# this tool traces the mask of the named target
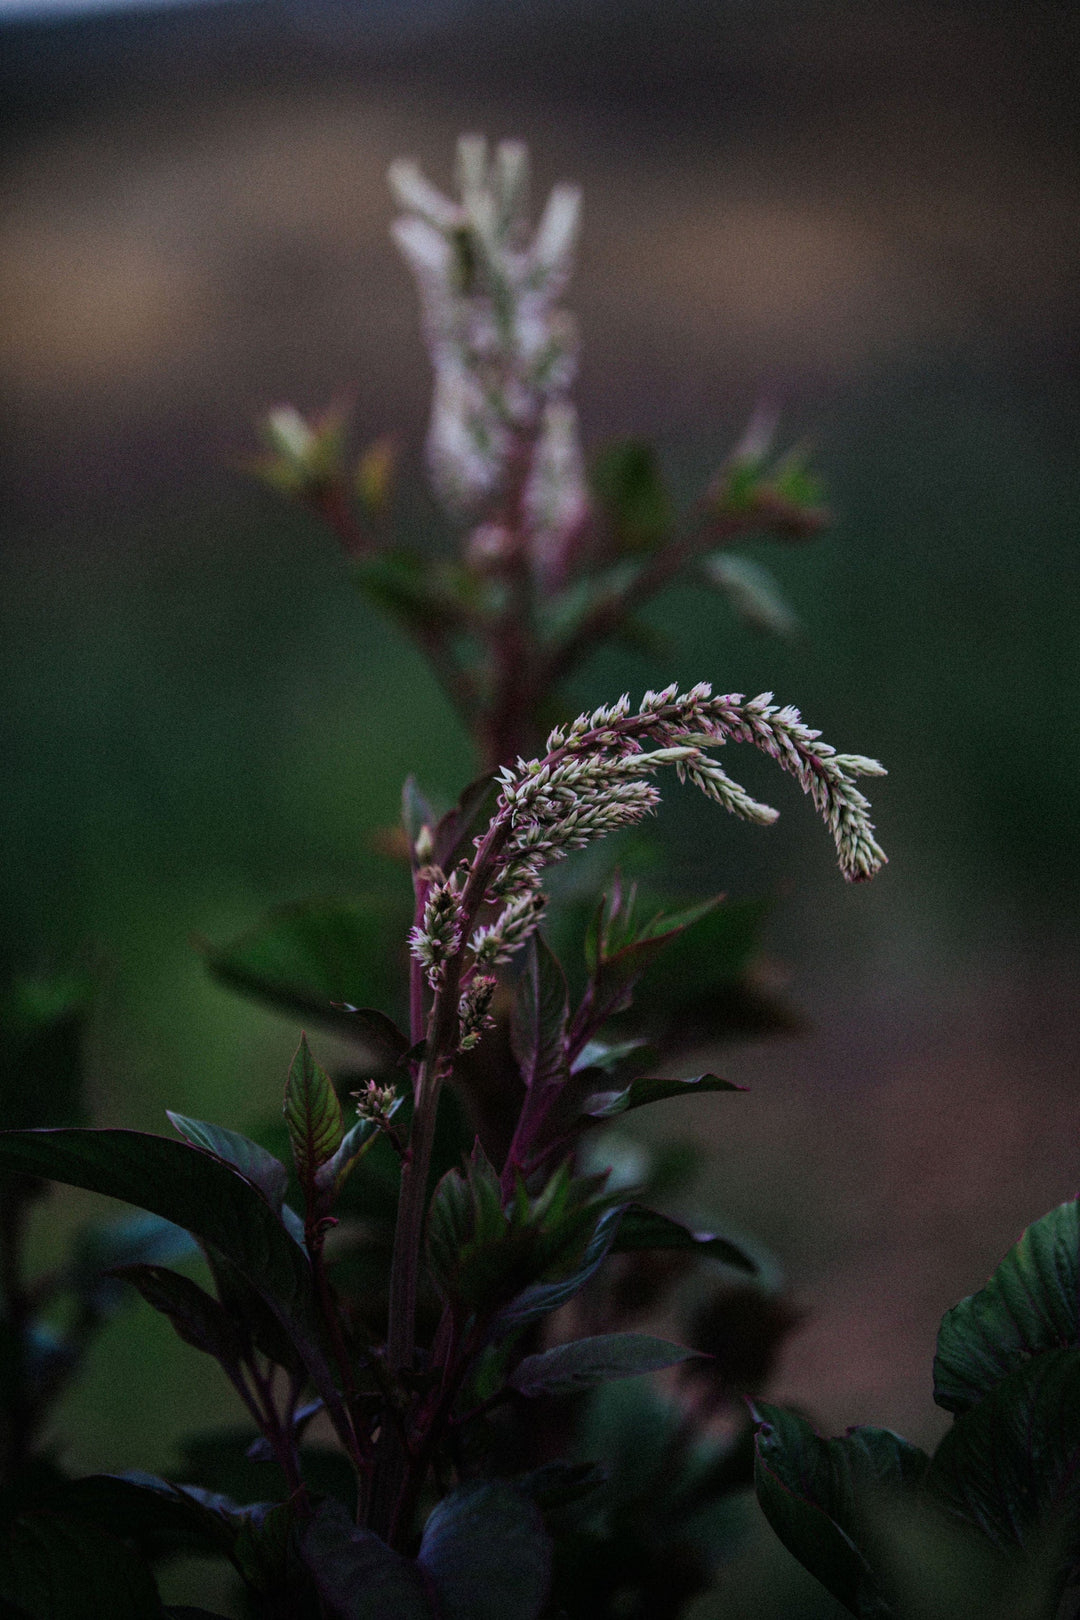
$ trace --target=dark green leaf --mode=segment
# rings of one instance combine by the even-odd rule
[[[717,1091],[742,1091],[747,1089],[709,1073],[683,1079],[638,1078],[621,1091],[596,1093],[586,1104],[584,1111],[592,1118],[605,1119],[654,1102],[672,1098]]]
[[[985,1287],[946,1313],[939,1332],[934,1370],[934,1398],[943,1408],[958,1413],[966,1410],[1033,1355],[1056,1348],[1080,1345],[1080,1204],[1070,1200],[1031,1225],[997,1269]]]
[[[957,1516],[978,1527],[1001,1550],[1049,1562],[1055,1578],[1080,1557],[1080,1350],[1076,1347],[1044,1351],[998,1381],[983,1399],[959,1416],[934,1455],[927,1482],[935,1497]]]
[[[629,552],[648,551],[660,544],[670,531],[674,516],[671,500],[663,480],[655,452],[648,443],[637,440],[622,440],[608,445],[595,460],[591,475],[593,492],[611,527],[620,549]]]
[[[288,1234],[259,1191],[229,1165],[188,1144],[148,1134],[124,1130],[59,1130],[0,1134],[0,1168],[48,1177],[136,1204],[186,1228],[233,1263],[265,1301],[293,1340],[332,1415],[340,1411],[340,1402],[320,1346],[314,1319],[312,1278],[306,1255]]]
[[[284,1103],[284,1112],[298,1175],[306,1196],[310,1198],[314,1190],[317,1170],[334,1156],[344,1134],[341,1105],[329,1076],[315,1063],[307,1043],[306,1036],[302,1036],[287,1079]]]
[[[756,1274],[759,1268],[756,1262],[732,1240],[717,1234],[694,1232],[672,1218],[638,1204],[632,1204],[626,1208],[613,1245],[613,1252],[637,1252],[645,1250],[670,1250],[703,1258],[719,1261],[741,1271]]]
[[[220,1303],[242,1337],[245,1351],[258,1350],[277,1366],[285,1368],[290,1374],[299,1376],[303,1369],[303,1362],[291,1335],[277,1315],[235,1265],[213,1249],[207,1249],[206,1254]]]
[[[786,1547],[850,1612],[886,1617],[891,1613],[879,1588],[869,1556],[875,1514],[882,1501],[919,1487],[928,1464],[925,1454],[888,1430],[857,1427],[838,1439],[823,1440],[803,1418],[785,1409],[762,1404],[758,1410],[759,1425],[756,1440],[755,1485],[763,1512]]]
[[[384,1004],[393,1007],[405,980],[404,938],[408,927],[408,909],[397,898],[373,894],[349,901],[320,899],[276,909],[254,929],[225,947],[203,949],[210,972],[223,983],[290,1016],[334,1030],[363,1048],[365,1061],[378,1068],[392,1068],[400,1053],[385,1050],[384,1031],[370,1026],[345,1008]],[[387,940],[402,940],[400,959],[387,949]]]
[[[133,1540],[148,1558],[182,1552],[229,1555],[243,1511],[228,1499],[171,1483],[150,1474],[130,1473],[122,1475],[96,1475],[65,1482],[49,1495],[49,1505],[62,1514],[92,1524],[109,1534]]]
[[[201,1147],[230,1164],[262,1191],[274,1212],[279,1214],[288,1186],[288,1173],[285,1166],[274,1156],[242,1134],[214,1124],[198,1120],[167,1110],[167,1117],[182,1137],[195,1146]]]
[[[535,1243],[527,1229],[513,1234],[509,1217],[503,1211],[498,1177],[477,1143],[464,1173],[451,1169],[437,1184],[429,1209],[427,1227],[427,1259],[432,1278],[443,1297],[475,1309],[488,1304],[492,1309],[529,1278]]]
[[[193,1347],[212,1356],[227,1367],[236,1367],[240,1359],[242,1346],[232,1322],[221,1304],[191,1279],[160,1266],[134,1265],[116,1269],[115,1275],[130,1283],[152,1307],[168,1317],[180,1338]]]
[[[232,1553],[234,1563],[243,1580],[255,1592],[272,1598],[276,1609],[280,1604],[281,1596],[293,1584],[290,1553],[296,1521],[293,1503],[286,1501],[272,1506],[264,1505],[248,1511],[239,1525]],[[298,1592],[293,1607],[298,1614],[304,1613],[308,1606],[302,1605]]]
[[[354,1168],[374,1146],[380,1132],[372,1119],[359,1119],[346,1131],[333,1155],[319,1169],[316,1176],[316,1182],[320,1190],[325,1190],[335,1198]],[[390,1113],[396,1112],[396,1106],[392,1104]]]
[[[630,1007],[639,981],[666,949],[690,927],[701,922],[722,905],[720,896],[672,916],[658,915],[642,926],[633,918],[633,890],[626,899],[619,885],[600,907],[586,937],[586,954],[590,969],[590,980],[584,1001],[574,1021],[575,1034],[580,1036],[600,1029],[607,1019]]]
[[[430,555],[399,549],[394,551],[382,550],[354,558],[354,572],[357,583],[364,595],[411,630],[423,630],[434,624],[445,623],[448,613],[454,613],[457,606],[448,590],[451,578],[434,561]]]
[[[632,1333],[612,1333],[573,1341],[527,1357],[515,1368],[509,1380],[510,1386],[525,1396],[572,1393],[613,1379],[639,1375],[669,1367],[698,1354],[692,1349],[647,1335]]]
[[[568,1001],[565,977],[557,960],[539,934],[533,934],[526,948],[523,969],[516,988],[512,1024],[512,1044],[526,1088],[538,1092],[563,1083],[568,1075],[567,1040]]]
[[[20,1616],[33,1620],[87,1620],[90,1616],[119,1620],[154,1620],[163,1613],[151,1569],[142,1556],[119,1539],[78,1520],[43,1510],[20,1514],[7,1529],[0,1544],[0,1599],[14,1606]]]
[[[505,1331],[522,1326],[554,1311],[574,1297],[595,1274],[611,1249],[618,1226],[621,1208],[615,1207],[604,1210],[593,1230],[580,1261],[568,1274],[551,1281],[534,1283],[527,1287],[499,1314],[500,1328]]]
[[[442,1620],[535,1620],[543,1608],[550,1582],[551,1544],[535,1501],[508,1483],[492,1482],[460,1488],[438,1504],[426,1523],[418,1561],[437,1591],[437,1611]]]
[[[416,1564],[393,1551],[374,1533],[355,1525],[340,1502],[330,1501],[322,1503],[302,1539],[301,1554],[332,1620],[434,1620],[434,1613],[427,1599],[424,1580]]]

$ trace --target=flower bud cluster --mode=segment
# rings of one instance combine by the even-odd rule
[[[373,1079],[369,1079],[362,1088],[350,1094],[356,1099],[356,1111],[359,1118],[382,1123],[388,1118],[396,1099],[396,1087],[392,1084],[381,1085]]]
[[[523,144],[501,142],[490,159],[484,139],[466,136],[459,142],[457,172],[461,201],[450,200],[428,182],[413,162],[396,161],[388,172],[391,188],[404,213],[393,225],[393,235],[417,282],[422,304],[425,334],[434,369],[434,400],[427,447],[429,466],[437,493],[454,514],[479,522],[506,491],[516,450],[524,443],[534,446],[522,496],[537,565],[584,516],[586,494],[576,416],[567,396],[576,371],[576,336],[572,320],[559,303],[571,272],[580,212],[579,189],[565,184],[554,187],[531,240],[527,216],[528,160]]]
[[[427,894],[422,923],[409,930],[408,942],[413,956],[425,967],[429,983],[435,988],[441,981],[445,964],[459,950],[462,939],[462,924],[460,903],[461,877],[458,872],[452,873],[449,879],[443,879],[436,869],[431,869],[437,874]]]
[[[497,917],[494,923],[478,928],[470,937],[469,946],[478,967],[487,970],[506,963],[523,947],[539,925],[546,902],[545,896],[535,887],[530,887],[510,900]]]
[[[497,981],[492,974],[476,973],[459,999],[459,1052],[468,1052],[478,1044],[484,1031],[495,1025],[490,1010]]]

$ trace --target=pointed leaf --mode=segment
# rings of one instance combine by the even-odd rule
[[[789,1551],[853,1613],[872,1613],[884,1620],[891,1614],[878,1587],[866,1550],[875,1508],[886,1496],[912,1490],[920,1484],[928,1464],[925,1454],[887,1430],[855,1428],[839,1439],[823,1440],[802,1417],[778,1407],[762,1404],[757,1411],[755,1486],[764,1514]]]
[[[500,1331],[508,1331],[549,1314],[573,1298],[594,1275],[611,1250],[618,1227],[621,1209],[615,1206],[604,1211],[598,1221],[580,1262],[567,1276],[548,1282],[541,1282],[530,1285],[499,1313]]]
[[[515,1368],[508,1381],[509,1386],[525,1396],[572,1393],[614,1379],[640,1375],[669,1367],[700,1353],[690,1348],[647,1335],[632,1333],[612,1333],[573,1341],[527,1357]]]
[[[279,1214],[288,1186],[288,1173],[285,1166],[273,1155],[242,1134],[211,1123],[190,1118],[166,1109],[167,1116],[179,1134],[194,1146],[201,1147],[230,1164],[262,1191],[274,1212]]]
[[[417,1562],[435,1587],[439,1620],[536,1620],[544,1606],[550,1582],[552,1546],[537,1505],[523,1492],[502,1481],[461,1487],[436,1505],[425,1527]]]
[[[512,1020],[512,1044],[527,1090],[541,1091],[564,1082],[568,1075],[567,1036],[568,1002],[566,982],[561,966],[539,934],[533,934],[526,948],[524,967],[517,985]]]
[[[651,1078],[638,1078],[621,1091],[599,1092],[587,1101],[583,1111],[591,1118],[606,1119],[651,1103],[672,1098],[717,1091],[743,1091],[747,1089],[709,1073],[683,1079]]]
[[[1080,1203],[1070,1200],[1031,1225],[998,1267],[985,1287],[947,1312],[940,1327],[934,1370],[934,1397],[938,1404],[955,1413],[964,1412],[1034,1354],[1080,1344]]]
[[[717,897],[671,916],[658,915],[642,928],[632,924],[628,939],[616,946],[612,929],[601,924],[594,945],[595,960],[587,998],[590,1030],[599,1029],[606,1020],[629,1007],[639,980],[654,963],[686,930],[707,917],[722,905],[723,896]]]
[[[416,1564],[391,1549],[374,1532],[355,1525],[342,1504],[328,1499],[318,1509],[301,1542],[301,1554],[332,1620],[434,1620],[434,1612],[427,1599],[424,1580]]]
[[[625,1209],[612,1252],[637,1252],[645,1250],[671,1250],[721,1262],[741,1271],[756,1274],[759,1269],[757,1262],[733,1241],[718,1234],[694,1232],[672,1218],[638,1204],[632,1204]]]
[[[232,1262],[270,1308],[294,1343],[331,1414],[340,1413],[340,1402],[315,1329],[313,1286],[308,1260],[256,1188],[229,1165],[190,1144],[139,1132],[123,1130],[57,1130],[0,1133],[0,1169],[39,1175],[133,1203],[182,1226]]]
[[[341,1105],[330,1078],[313,1059],[306,1038],[303,1034],[290,1070],[285,1092],[284,1113],[299,1178],[308,1198],[314,1192],[316,1173],[333,1156],[340,1144],[344,1133]]]
[[[114,1275],[130,1283],[151,1306],[168,1317],[180,1338],[193,1347],[212,1356],[227,1367],[235,1367],[240,1359],[242,1347],[235,1329],[222,1305],[192,1280],[167,1268],[147,1265],[133,1265],[115,1269]]]

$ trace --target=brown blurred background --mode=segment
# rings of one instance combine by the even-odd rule
[[[873,797],[892,865],[871,891],[846,891],[793,796],[774,835],[715,830],[680,800],[666,826],[682,875],[778,897],[769,954],[809,1023],[802,1039],[727,1053],[725,1071],[753,1091],[659,1126],[711,1131],[710,1199],[775,1247],[808,1314],[776,1389],[832,1426],[873,1420],[927,1441],[941,1428],[929,1395],[933,1340],[941,1310],[978,1284],[1024,1225],[1080,1185],[1075,827],[1080,806],[1077,507],[1077,75],[1080,15],[1072,4],[786,0],[265,4],[0,21],[6,161],[0,267],[8,520],[3,566],[5,954],[18,965],[55,965],[90,947],[107,966],[94,1055],[100,1119],[158,1127],[165,1104],[239,1124],[275,1095],[295,1032],[206,984],[187,944],[192,930],[224,938],[277,899],[354,887],[409,768],[450,794],[469,774],[468,750],[415,657],[352,596],[332,545],[241,476],[256,413],[286,397],[306,409],[348,399],[362,440],[392,431],[418,467],[429,389],[412,288],[388,240],[387,162],[410,153],[444,183],[460,130],[527,139],[541,188],[564,175],[584,184],[586,229],[572,298],[584,333],[580,407],[589,438],[634,431],[656,437],[678,488],[691,492],[764,399],[782,410],[782,439],[811,438],[839,520],[807,551],[754,550],[776,571],[806,630],[792,648],[758,641],[717,606],[671,597],[654,615],[670,642],[668,665],[608,654],[578,682],[583,702],[676,675],[793,699],[839,746],[879,754],[893,772]],[[70,1408],[76,1454],[88,1465],[163,1465],[170,1440],[138,1415],[156,1393],[225,1405],[185,1353],[141,1321],[157,1357],[150,1375],[121,1323]]]

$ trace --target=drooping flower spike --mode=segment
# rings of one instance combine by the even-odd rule
[[[710,751],[729,742],[749,743],[776,761],[812,798],[834,838],[841,871],[850,882],[870,879],[886,861],[869,818],[870,805],[856,785],[857,778],[886,774],[877,760],[838,753],[790,707],[777,706],[769,692],[748,700],[738,693],[714,697],[707,682],[681,695],[675,685],[647,694],[634,715],[628,697],[580,716],[569,726],[550,733],[544,758],[518,762],[498,773],[501,790],[496,812],[472,860],[432,885],[422,924],[412,931],[409,944],[435,987],[441,982],[444,963],[467,941],[463,985],[476,969],[486,974],[520,950],[540,923],[544,904],[541,882],[545,868],[608,832],[639,821],[655,810],[661,797],[652,777],[667,765],[731,813],[764,826],[776,820],[778,811],[758,802],[724,772]],[[500,908],[492,922],[474,926],[483,905]]]

